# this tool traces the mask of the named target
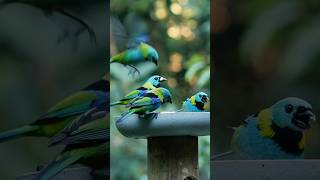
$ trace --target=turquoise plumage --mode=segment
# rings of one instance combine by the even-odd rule
[[[117,121],[118,123],[122,121],[132,114],[136,114],[143,115],[147,113],[153,112],[161,106],[161,104],[168,103],[166,102],[172,103],[172,97],[170,91],[165,88],[160,87],[152,90],[140,97],[129,103],[127,106],[129,109],[125,112],[122,115]]]
[[[304,132],[310,128],[310,122],[316,119],[314,114],[313,114],[311,105],[305,101],[297,98],[287,98],[278,102],[269,108],[263,110],[258,113],[247,118],[241,126],[236,128],[232,138],[231,148],[235,158],[246,159],[292,159],[303,158],[304,152],[305,136]]]
[[[203,92],[199,92],[197,93],[189,98],[188,98],[183,102],[182,107],[182,111],[187,112],[204,112],[205,110],[205,105],[209,100],[209,98],[207,94]]]
[[[109,86],[109,82],[104,78],[90,85],[78,92],[64,99],[56,105],[50,109],[47,113],[37,120],[28,125],[15,129],[0,133],[0,142],[6,141],[12,139],[19,137],[30,136],[51,137],[57,133],[62,129],[69,123],[84,113],[93,108],[102,109],[109,109],[109,94],[108,90]]]
[[[168,80],[165,78],[157,75],[153,75],[155,76],[152,76],[140,87],[133,91],[132,91],[124,96],[124,98],[123,98],[118,101],[111,103],[110,106],[119,105],[126,105],[131,101],[136,98],[142,96],[150,90],[160,87],[161,83],[162,82]]]
[[[124,65],[125,66],[129,66],[134,69],[134,71],[139,73],[139,70],[134,66],[140,63],[149,62],[151,62],[158,66],[159,62],[159,56],[157,51],[151,46],[143,42],[141,42],[138,46],[131,48],[128,49],[112,57],[111,56],[110,63],[119,63]]]

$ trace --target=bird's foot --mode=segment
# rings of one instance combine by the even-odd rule
[[[159,114],[158,112],[151,112],[153,113],[149,113],[144,116],[147,116],[151,119],[157,119]]]

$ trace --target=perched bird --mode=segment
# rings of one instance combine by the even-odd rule
[[[107,111],[97,111],[99,112],[90,113],[90,121],[84,123],[78,119],[73,122],[73,126],[67,134],[64,130],[64,136],[58,140],[54,141],[54,145],[67,145],[60,154],[59,154],[57,158],[44,168],[36,179],[41,180],[49,180],[60,172],[64,169],[74,164],[82,164],[86,166],[92,167],[94,170],[99,169],[104,169],[106,172],[110,163],[109,152],[110,135],[109,118]],[[108,172],[104,174],[108,174]]]
[[[170,91],[165,88],[160,87],[155,89],[151,90],[142,96],[137,98],[133,101],[129,103],[126,107],[130,108],[125,112],[122,115],[117,121],[118,123],[122,121],[127,117],[134,113],[136,114],[143,115],[154,111],[159,108],[161,104],[168,103],[166,102],[172,103],[172,97]]]
[[[102,109],[109,109],[109,81],[104,78],[92,84],[70,96],[64,99],[60,102],[54,106],[43,116],[32,123],[28,125],[23,126],[19,128],[0,133],[0,142],[6,141],[12,139],[25,136],[51,137],[57,133],[62,129],[69,123],[84,113],[93,108]]]
[[[270,107],[261,111],[258,113],[247,118],[241,126],[236,128],[231,141],[231,151],[223,154],[228,155],[232,155],[236,158],[245,159],[292,159],[303,158],[305,141],[305,131],[311,127],[310,122],[315,120],[315,116],[313,112],[310,104],[303,100],[298,98],[290,97],[279,101]]]
[[[134,73],[137,72],[139,73],[139,70],[134,66],[137,64],[145,62],[151,62],[155,64],[156,65],[158,65],[159,60],[159,56],[157,51],[151,46],[143,42],[142,42],[136,47],[130,48],[112,57],[111,56],[110,63],[119,63],[124,65],[125,66],[129,66],[133,68],[134,69]]]
[[[151,76],[142,86],[133,91],[132,91],[124,96],[124,98],[120,99],[120,100],[110,104],[110,106],[119,105],[126,105],[131,101],[136,98],[143,95],[149,91],[147,90],[152,90],[152,89],[160,87],[161,83],[162,82],[167,80],[166,78],[156,75],[155,76]]]
[[[197,93],[189,98],[188,98],[183,102],[181,111],[190,112],[204,112],[205,110],[205,105],[209,100],[209,98],[207,94],[203,92],[199,92]]]

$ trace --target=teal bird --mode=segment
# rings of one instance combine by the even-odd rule
[[[312,106],[304,100],[298,98],[290,97],[279,101],[270,107],[260,111],[260,112],[247,118],[244,122],[244,124],[236,128],[231,141],[231,151],[223,154],[233,154],[234,158],[247,159],[296,159],[303,158],[305,145],[305,131],[311,127],[310,123],[315,120],[315,116],[312,110]]]
[[[165,78],[157,75],[153,75],[155,76],[152,76],[140,87],[133,91],[132,91],[124,96],[124,98],[120,99],[120,100],[110,104],[110,106],[119,105],[126,105],[131,101],[136,98],[140,96],[142,96],[150,90],[160,87],[161,83],[162,82],[168,80]]]
[[[137,98],[133,101],[129,103],[126,107],[130,109],[123,113],[121,117],[117,120],[117,124],[118,123],[122,121],[127,117],[134,113],[137,114],[142,115],[153,112],[154,111],[159,108],[162,104],[167,103],[167,102],[172,103],[172,97],[170,91],[165,88],[160,87],[152,90],[142,96]]]
[[[55,176],[64,169],[72,165],[77,164],[81,164],[92,168],[95,170],[104,169],[106,172],[110,163],[109,152],[110,135],[109,118],[107,111],[100,111],[96,112],[90,113],[88,115],[90,120],[85,123],[79,118],[73,122],[71,126],[67,126],[63,133],[65,134],[61,137],[59,134],[54,137],[51,145],[64,145],[66,146],[63,150],[54,161],[53,161],[42,170],[36,179],[41,180],[49,180]],[[104,177],[107,179],[110,177]]]
[[[50,137],[51,137],[57,133],[62,129],[69,123],[81,115],[89,110],[94,108],[99,109],[109,109],[109,81],[106,80],[106,75],[104,78],[92,84],[70,96],[64,99],[60,102],[54,106],[45,114],[41,117],[35,121],[28,125],[23,126],[19,128],[0,133],[0,142],[1,142],[24,136]]]
[[[134,70],[134,72],[138,72],[139,74],[139,70],[134,66],[140,63],[147,62],[151,62],[158,66],[159,62],[159,56],[157,51],[151,46],[143,42],[142,42],[136,47],[130,48],[112,57],[111,56],[110,63],[119,63],[124,65],[125,66],[129,66],[133,68]]]
[[[203,92],[199,92],[197,93],[189,98],[188,98],[183,102],[182,107],[182,111],[189,112],[204,112],[206,107],[205,105],[209,100],[209,98],[207,94]]]

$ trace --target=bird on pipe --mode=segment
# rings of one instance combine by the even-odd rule
[[[25,4],[41,10],[42,10],[47,17],[52,17],[53,13],[57,13],[69,18],[75,21],[80,24],[83,28],[79,29],[77,33],[74,35],[79,35],[84,31],[82,30],[87,30],[92,41],[96,42],[96,36],[94,30],[82,19],[69,12],[71,10],[79,12],[90,6],[92,6],[96,4],[89,1],[65,0],[45,0],[47,1],[39,0],[0,0],[0,6],[6,6],[10,4],[16,3]],[[65,32],[64,36],[67,36],[68,32]],[[103,0],[99,2],[103,3]],[[66,37],[61,37],[64,38]]]
[[[143,42],[139,42],[141,43],[136,47],[130,48],[119,53],[110,58],[110,63],[119,63],[125,66],[128,66],[134,69],[133,75],[136,72],[140,73],[140,71],[134,66],[140,63],[150,62],[155,64],[157,67],[159,63],[159,56],[157,51],[151,46]]]
[[[90,120],[85,123],[80,119],[76,119],[72,124],[72,128],[68,127],[70,131],[64,131],[64,136],[58,140],[56,139],[52,145],[65,145],[65,147],[59,155],[54,160],[41,170],[40,174],[35,178],[38,180],[47,180],[51,179],[64,169],[71,166],[75,164],[81,164],[89,167],[93,170],[100,170],[108,171],[110,159],[109,156],[110,135],[109,118],[107,111],[97,111],[88,114]],[[109,177],[109,171],[105,173],[107,180]]]
[[[13,139],[26,136],[45,137],[51,137],[57,133],[62,129],[69,123],[84,113],[93,108],[102,109],[109,109],[109,81],[107,81],[105,76],[100,80],[69,96],[64,99],[51,108],[48,112],[38,119],[31,123],[27,125],[11,130],[0,133],[0,142],[2,142]]]
[[[231,156],[238,159],[299,159],[304,157],[305,141],[306,140],[305,131],[311,127],[311,122],[315,120],[315,116],[312,110],[312,106],[307,102],[301,99],[293,97],[289,97],[279,101],[270,107],[263,110],[256,114],[250,116],[244,121],[242,125],[234,129],[235,131],[232,138],[231,145],[231,151],[216,156],[216,157]]]
[[[136,114],[143,115],[151,113],[157,109],[163,104],[168,103],[172,103],[172,96],[169,90],[165,88],[159,87],[161,88],[156,88],[137,98],[132,101],[128,104],[127,105],[128,110],[122,114],[120,118],[117,121],[118,124],[132,114]]]
[[[161,86],[161,82],[163,82],[167,80],[167,79],[163,77],[158,75],[153,75],[155,76],[152,76],[140,87],[135,90],[130,92],[123,97],[125,98],[120,99],[120,100],[110,104],[110,106],[121,105],[126,105],[131,101],[136,98],[140,96],[142,96],[150,90],[155,89],[153,88],[158,88]]]
[[[184,101],[182,105],[182,109],[179,111],[190,112],[204,112],[206,109],[205,105],[209,100],[209,96],[205,93],[203,92],[199,92],[197,93],[189,98],[188,98]]]

